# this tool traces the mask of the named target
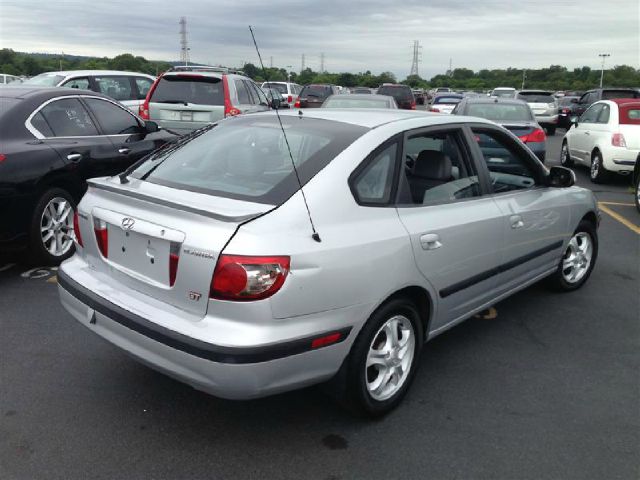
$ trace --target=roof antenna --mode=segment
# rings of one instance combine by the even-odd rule
[[[312,231],[312,238],[317,242],[321,242],[321,239],[315,228],[309,207],[298,172],[291,150],[286,133],[284,128],[277,108],[275,108],[276,115],[285,140],[289,155],[293,168],[300,190],[307,212]],[[250,31],[254,45],[258,55],[263,74],[267,83],[270,83],[267,73],[262,60],[252,27],[248,26]]]

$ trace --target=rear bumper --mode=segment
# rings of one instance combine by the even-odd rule
[[[348,325],[339,330],[342,334],[342,340],[330,346],[311,350],[311,340],[327,332],[309,332],[309,336],[261,345],[221,346],[163,327],[149,319],[128,310],[113,299],[107,299],[93,292],[72,278],[73,272],[67,272],[64,263],[58,274],[60,299],[63,305],[78,321],[111,343],[121,348],[141,362],[149,366],[196,388],[223,398],[234,399],[247,399],[260,397],[317,383],[330,378],[336,373],[348,353],[354,337]],[[323,313],[328,317],[341,315],[335,311]],[[114,292],[114,297],[120,299],[124,297],[120,292]]]
[[[640,150],[629,149],[620,147],[607,146],[609,147],[603,149],[603,160],[604,166],[607,170],[620,173],[628,174],[633,172]]]
[[[554,114],[556,115],[535,115],[536,120],[539,124],[543,126],[548,125],[553,126],[557,126],[559,117],[558,114]]]

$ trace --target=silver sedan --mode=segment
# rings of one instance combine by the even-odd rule
[[[161,150],[119,176],[92,180],[75,217],[77,253],[60,267],[59,290],[62,304],[84,326],[153,368],[217,396],[234,399],[254,398],[326,381],[335,396],[357,410],[372,416],[384,414],[399,404],[411,384],[427,341],[502,299],[542,279],[558,290],[571,291],[583,285],[594,267],[598,251],[598,210],[592,192],[575,186],[572,172],[561,167],[546,168],[513,134],[491,122],[475,118],[405,111],[319,109],[281,113],[281,125],[275,112],[230,118],[199,131],[180,143]]]

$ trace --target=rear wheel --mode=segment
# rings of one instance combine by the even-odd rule
[[[607,180],[609,172],[604,168],[602,156],[600,152],[596,150],[592,153],[590,172],[590,178],[592,182],[598,184],[603,183]]]
[[[62,189],[54,188],[44,192],[40,198],[34,210],[31,224],[30,239],[31,252],[35,260],[46,265],[56,265],[72,255],[74,251],[73,217],[76,205],[70,194]]]
[[[596,230],[593,224],[587,220],[582,220],[570,240],[556,271],[550,278],[550,284],[554,289],[562,291],[572,291],[581,287],[588,279],[595,265],[598,253],[598,239]]]
[[[568,144],[566,140],[564,140],[561,149],[561,155],[560,162],[562,166],[567,167],[571,167],[573,164],[573,160],[571,159],[570,152],[568,146]]]
[[[422,326],[419,315],[414,304],[405,298],[396,298],[387,302],[374,312],[362,329],[340,371],[332,382],[332,392],[339,400],[356,413],[374,417],[386,414],[398,405],[406,393],[415,375],[423,341]]]

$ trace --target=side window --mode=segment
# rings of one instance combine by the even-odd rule
[[[154,81],[145,77],[135,77],[135,81],[138,92],[138,100],[144,100]]]
[[[462,146],[464,141],[459,130],[439,132],[410,133],[405,141],[404,150],[404,168],[400,175],[400,204],[427,205],[450,202],[462,199],[477,197],[481,195],[481,190],[477,174],[473,171],[470,160]]]
[[[603,104],[597,119],[596,123],[602,124],[606,124],[609,122],[610,114],[610,108],[607,104]]]
[[[596,123],[599,114],[602,109],[603,105],[601,104],[594,104],[585,111],[578,121],[581,123]]]
[[[40,111],[31,119],[32,126],[37,130],[45,137],[53,137],[55,136],[51,128],[44,117]]]
[[[365,204],[380,205],[389,203],[391,199],[391,195],[393,183],[393,174],[397,156],[398,146],[398,142],[394,143],[384,148],[378,153],[371,158],[365,161],[364,166],[355,176],[352,180],[352,190],[359,204]]]
[[[134,96],[131,88],[130,77],[112,77],[94,77],[97,87],[97,91],[119,101],[126,100],[133,100]]]
[[[85,101],[94,114],[106,135],[131,134],[140,132],[140,126],[136,118],[123,109],[105,100],[93,98],[85,98]]]
[[[580,104],[586,104],[589,102],[590,94],[588,93],[586,93],[582,95],[578,102]]]
[[[237,78],[234,82],[236,88],[238,101],[241,104],[252,104],[251,99],[248,92],[247,87],[244,81]]]
[[[494,193],[499,193],[530,188],[536,186],[538,174],[532,159],[508,136],[495,131],[478,129],[473,128],[473,132],[489,172],[491,182]]]
[[[98,135],[98,131],[89,114],[80,101],[76,98],[67,98],[52,102],[47,105],[40,111],[46,123],[51,129],[54,137],[87,136],[93,136]]]
[[[72,88],[88,90],[90,89],[90,86],[88,78],[76,78],[68,81],[63,84],[62,86],[68,88]]]

